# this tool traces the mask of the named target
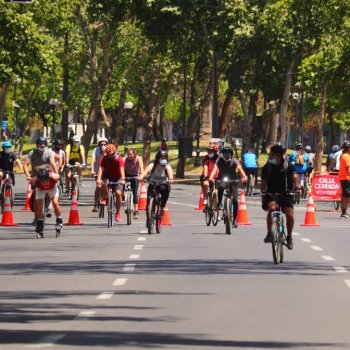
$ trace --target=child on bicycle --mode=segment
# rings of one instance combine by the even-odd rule
[[[242,182],[246,183],[247,179],[246,175],[241,165],[237,159],[233,157],[233,151],[231,147],[224,147],[221,151],[222,157],[218,158],[216,163],[210,175],[209,180],[212,183],[218,170],[218,175],[217,180],[223,181],[226,177],[229,180],[238,180],[237,171],[239,172]],[[238,188],[237,183],[231,183],[232,198],[234,205],[234,224],[236,227],[237,223],[236,220],[238,212]],[[226,187],[226,183],[220,182],[218,189],[218,209],[222,208],[221,201],[222,203],[223,193]]]
[[[142,181],[144,177],[150,174],[149,182],[158,181],[169,182],[167,183],[163,183],[157,187],[161,195],[162,198],[161,203],[162,208],[161,213],[162,214],[163,209],[166,205],[171,189],[170,183],[174,182],[173,181],[173,171],[171,167],[168,163],[168,152],[166,151],[158,150],[156,154],[154,163],[150,163],[142,173],[139,177],[139,181]],[[152,193],[155,186],[158,186],[150,183],[148,187],[147,198],[147,205]]]
[[[261,184],[262,206],[263,209],[268,211],[267,216],[267,234],[264,240],[265,243],[270,243],[272,238],[271,227],[271,213],[276,210],[277,207],[276,198],[268,194],[280,194],[279,201],[283,211],[286,216],[287,232],[287,246],[289,250],[292,250],[294,246],[292,238],[292,232],[294,225],[294,209],[293,196],[288,194],[294,189],[300,191],[298,184],[298,175],[295,168],[291,163],[286,161],[284,157],[285,151],[284,147],[276,144],[271,147],[268,157],[268,162],[263,166],[261,174]]]

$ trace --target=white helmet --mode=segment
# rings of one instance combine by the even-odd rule
[[[74,142],[80,142],[80,139],[78,135],[75,135],[70,139]]]
[[[108,143],[108,139],[104,137],[100,137],[102,138],[99,138],[98,142],[98,146],[101,142],[105,142]]]

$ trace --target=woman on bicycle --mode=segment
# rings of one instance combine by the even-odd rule
[[[208,201],[208,192],[210,184],[209,181],[209,177],[215,165],[217,160],[219,157],[218,153],[219,149],[219,145],[211,143],[208,146],[207,151],[207,155],[203,158],[202,163],[202,167],[203,167],[201,176],[200,177],[200,181],[203,193],[203,205],[207,205]],[[214,178],[217,178],[217,173],[216,175]]]
[[[150,163],[142,173],[139,177],[139,181],[142,181],[144,177],[150,174],[149,182],[156,181],[160,181],[167,182],[169,183],[162,183],[158,188],[162,198],[161,204],[162,210],[166,205],[171,189],[170,183],[174,182],[173,181],[173,171],[171,167],[168,163],[168,152],[166,151],[158,150],[156,154],[154,163]],[[149,199],[153,191],[155,185],[150,183],[148,187],[147,196]],[[147,203],[148,206],[148,200]]]
[[[133,198],[134,210],[133,215],[134,219],[138,219],[139,215],[138,210],[138,183],[137,178],[144,170],[142,158],[138,156],[135,148],[130,148],[127,153],[127,155],[124,159],[124,163],[125,175],[128,178],[133,178],[129,180],[133,193]]]

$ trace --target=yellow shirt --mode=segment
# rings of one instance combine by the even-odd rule
[[[67,155],[69,152],[69,157],[68,161],[74,161],[72,160],[79,162],[82,153],[83,155],[84,151],[84,147],[83,145],[75,146],[71,147],[71,145],[67,145],[66,150]]]
[[[350,162],[350,154],[346,153],[343,153],[341,156],[339,170],[339,179],[342,180],[350,180],[349,172]]]

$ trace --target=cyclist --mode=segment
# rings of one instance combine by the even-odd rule
[[[135,148],[129,148],[127,154],[128,155],[124,158],[124,162],[125,176],[134,178],[129,180],[130,182],[133,193],[133,198],[134,210],[133,215],[134,219],[139,219],[138,206],[138,185],[139,183],[136,178],[144,171],[143,163],[142,158],[138,156]]]
[[[167,143],[166,140],[167,142],[166,138],[162,138],[161,141],[160,146],[159,144],[158,150],[167,151],[168,151],[168,147],[169,148]]]
[[[85,153],[84,146],[80,144],[80,139],[78,135],[74,135],[71,139],[71,143],[70,144],[66,146],[66,158],[67,162],[71,165],[78,165],[75,163],[79,163],[79,166],[77,166],[77,171],[79,178],[80,179],[82,175],[82,168],[86,168],[85,155]],[[68,167],[66,170],[66,193],[69,193],[70,183],[71,178],[72,174],[71,170]]]
[[[65,164],[65,153],[61,148],[58,140],[53,140],[52,142],[52,146],[51,150],[53,153],[53,154],[58,172],[61,173],[63,172]]]
[[[97,174],[99,169],[101,157],[102,158],[105,154],[106,147],[108,143],[108,139],[103,137],[99,139],[98,143],[98,147],[95,147],[92,154],[91,163],[91,175],[96,177],[97,180]],[[94,207],[93,206],[92,212],[97,212],[97,207],[99,194],[101,190],[101,189],[96,183]]]
[[[310,156],[309,154],[305,152],[304,147],[302,143],[298,143],[297,142],[295,151],[289,156],[289,162],[294,166],[299,179],[298,178],[299,185],[298,183],[298,188],[300,188],[304,180],[305,182],[305,175],[307,171],[308,166],[310,162]]]
[[[340,158],[343,152],[342,151],[344,144],[348,141],[345,141],[342,146],[342,150],[338,145],[334,145],[332,148],[332,153],[330,153],[329,158],[330,158],[329,163],[327,167],[327,171],[337,173],[339,172]],[[328,156],[327,159],[328,161]]]
[[[221,151],[222,157],[218,158],[216,163],[210,175],[209,180],[212,183],[218,170],[218,175],[217,179],[222,181],[225,177],[229,180],[237,180],[237,169],[239,173],[242,181],[242,182],[246,184],[247,179],[246,175],[241,165],[237,159],[233,157],[233,151],[231,147],[225,146]],[[232,198],[234,205],[234,226],[237,227],[238,199],[238,188],[237,183],[232,183],[231,186]],[[222,203],[223,193],[227,185],[223,182],[219,184],[218,193],[218,209],[222,208],[221,201]]]
[[[6,133],[7,131],[8,122],[7,121],[7,117],[5,116],[3,116],[1,127],[1,140],[5,140],[5,142],[8,138]]]
[[[305,152],[309,155],[310,159],[310,160],[307,166],[306,176],[308,183],[309,186],[311,186],[313,174],[314,166],[315,153],[312,153],[312,151],[311,146],[307,145],[306,147],[305,145]]]
[[[11,151],[12,143],[9,141],[6,141],[2,142],[2,152],[0,152],[0,185],[1,185],[4,174],[3,170],[11,172],[13,172],[14,163],[16,163],[19,169],[19,173],[22,174],[24,172],[22,164],[19,159],[17,153]],[[14,174],[10,174],[11,180],[12,178],[12,182],[15,186],[15,179]]]
[[[168,200],[171,189],[170,183],[174,182],[173,181],[173,172],[172,168],[168,163],[168,152],[166,151],[158,150],[156,154],[154,163],[150,163],[142,173],[139,177],[139,181],[142,181],[144,177],[150,174],[149,181],[161,181],[168,182],[158,185],[158,189],[161,196],[161,207],[160,216],[162,216],[164,207],[165,207]],[[150,183],[148,187],[147,198],[147,206],[155,185]]]
[[[115,187],[116,199],[116,208],[115,221],[120,222],[121,220],[120,209],[122,201],[122,194],[123,186],[125,182],[124,161],[122,156],[117,153],[117,148],[112,144],[107,144],[105,152],[107,153],[101,158],[100,165],[97,176],[97,183],[100,188],[102,185],[102,196],[103,200],[101,202],[102,204],[106,204],[106,199],[108,195],[108,188],[106,184],[107,180],[111,182],[119,182]]]
[[[59,201],[59,193],[57,185],[57,181],[59,180],[59,174],[54,172],[51,167],[51,166],[47,164],[43,164],[34,168],[32,175],[31,182],[36,188],[36,194],[34,210],[35,212],[36,226],[37,238],[43,238],[43,231],[44,227],[43,216],[43,208],[45,196],[48,195],[53,204],[54,209],[56,217],[56,224],[55,226],[56,232],[60,233],[63,227],[63,223]]]
[[[258,171],[258,159],[256,155],[251,148],[248,151],[242,155],[242,159],[241,161],[243,169],[248,178],[250,174],[251,174],[253,178],[253,188],[256,182]]]
[[[203,205],[207,205],[208,201],[208,192],[210,184],[209,181],[209,177],[215,165],[217,160],[219,157],[218,152],[220,147],[216,144],[211,143],[208,145],[207,152],[208,152],[206,156],[205,155],[202,161],[202,165],[203,169],[200,178],[201,185],[203,193]],[[214,179],[216,179],[218,174],[214,175]]]
[[[347,209],[350,202],[350,142],[345,142],[342,146],[343,150],[340,158],[339,173],[339,178],[341,185],[342,189],[341,206],[342,213],[340,218],[349,218],[349,215],[347,213]]]
[[[292,236],[292,232],[294,225],[294,209],[293,196],[287,194],[295,188],[297,192],[301,190],[298,187],[298,177],[294,165],[286,161],[284,157],[285,153],[285,149],[280,145],[273,145],[270,150],[268,157],[268,162],[263,166],[261,176],[261,185],[262,205],[263,209],[268,211],[267,216],[267,234],[264,240],[265,244],[271,242],[272,237],[271,228],[271,212],[277,208],[275,198],[268,194],[273,194],[277,193],[281,194],[279,200],[283,211],[286,216],[287,232],[287,246],[289,250],[293,250],[294,246]]]

